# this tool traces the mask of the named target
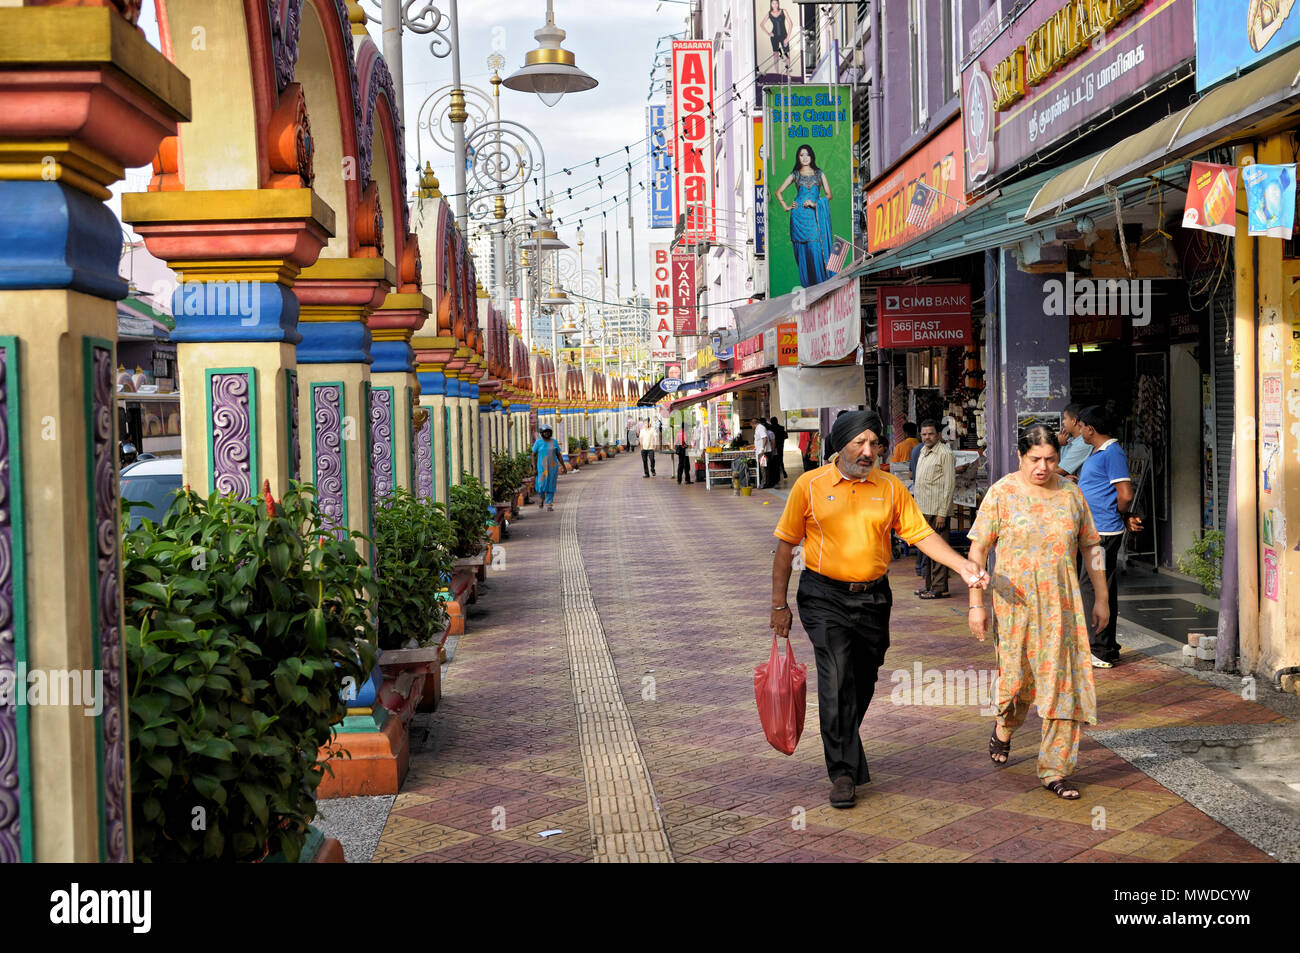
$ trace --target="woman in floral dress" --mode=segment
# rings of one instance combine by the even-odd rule
[[[1096,702],[1088,634],[1074,559],[1080,549],[1095,584],[1104,584],[1104,556],[1090,510],[1076,485],[1055,475],[1060,450],[1054,432],[1041,425],[1028,429],[1019,440],[1020,468],[995,483],[985,496],[970,534],[970,560],[984,566],[990,547],[997,554],[991,587],[996,618],[999,673],[996,722],[988,748],[994,763],[1006,764],[1013,732],[1023,724],[1031,705],[1036,703],[1043,726],[1037,773],[1045,786],[1059,797],[1076,800],[1080,793],[1067,779],[1075,769],[1083,723],[1096,724]],[[974,636],[984,642],[990,625],[981,590],[971,589],[969,623]],[[1106,627],[1110,610],[1099,599],[1090,620],[1097,630]]]

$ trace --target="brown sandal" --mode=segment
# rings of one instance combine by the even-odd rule
[[[1008,762],[1011,743],[1010,739],[1003,741],[997,737],[997,727],[995,723],[989,742],[989,754],[991,759],[995,764],[1004,765]],[[1003,755],[1000,761],[997,755]]]
[[[1049,783],[1045,784],[1044,787],[1051,791],[1059,797],[1068,800],[1076,800],[1080,798],[1080,792],[1066,778],[1059,778]]]

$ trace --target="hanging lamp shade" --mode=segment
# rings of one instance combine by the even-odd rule
[[[525,54],[525,66],[502,81],[505,86],[513,90],[536,93],[547,107],[556,105],[566,93],[586,91],[598,85],[597,80],[577,67],[574,54],[561,47],[567,33],[555,26],[552,0],[548,0],[546,22],[534,35],[540,47]]]
[[[557,287],[552,285],[546,297],[542,298],[540,302],[542,306],[553,307],[564,307],[573,305],[575,302],[567,296],[563,289]]]

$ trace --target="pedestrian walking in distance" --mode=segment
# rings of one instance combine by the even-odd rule
[[[655,475],[655,458],[656,436],[654,428],[647,421],[642,427],[639,436],[639,443],[643,465],[644,477],[649,478]]]
[[[985,586],[987,578],[976,564],[958,555],[927,525],[915,501],[898,479],[876,467],[884,427],[875,412],[855,411],[838,417],[825,444],[832,462],[800,475],[793,485],[775,532],[778,543],[773,565],[770,627],[780,636],[788,639],[792,620],[787,595],[794,547],[803,540],[805,566],[797,590],[799,616],[815,650],[821,735],[834,808],[848,808],[855,802],[855,786],[871,780],[859,730],[874,692],[878,671],[889,645],[889,619],[893,599],[887,578],[891,552],[891,529],[929,556],[962,574],[971,586]]]
[[[762,418],[756,418],[751,422],[753,429],[753,437],[758,471],[757,476],[757,488],[763,488],[767,486],[769,462],[764,462],[768,458],[771,441],[771,435]]]
[[[675,452],[677,460],[676,478],[678,485],[682,484],[684,476],[686,485],[692,484],[690,468],[690,459],[688,453],[688,447],[684,429],[680,429],[678,435],[677,442],[675,446]]]
[[[1093,587],[1090,574],[1081,578],[1085,614],[1091,614],[1093,602],[1105,591],[1109,617],[1108,625],[1091,635],[1092,666],[1096,668],[1110,668],[1119,660],[1120,650],[1116,635],[1118,612],[1118,557],[1125,528],[1138,533],[1142,528],[1142,521],[1130,512],[1135,495],[1125,453],[1111,433],[1115,427],[1101,407],[1091,406],[1080,411],[1078,420],[1081,436],[1093,450],[1079,469],[1078,486],[1092,512],[1104,551],[1105,586]]]
[[[769,482],[769,487],[775,487],[788,476],[784,466],[784,453],[785,443],[788,437],[788,432],[779,422],[777,416],[769,419],[769,430],[772,435],[774,457],[768,458],[772,464]]]
[[[1078,418],[1083,408],[1077,404],[1070,404],[1062,412],[1062,425],[1058,435],[1058,443],[1061,448],[1057,473],[1077,483],[1081,466],[1092,453],[1092,448],[1082,436],[1082,427]]]
[[[1019,441],[1020,468],[996,482],[984,497],[969,535],[971,560],[983,566],[990,549],[997,555],[991,584],[993,609],[997,622],[997,716],[987,749],[995,764],[1007,763],[1012,735],[1023,723],[1033,703],[1043,721],[1037,773],[1044,786],[1063,799],[1078,799],[1079,791],[1068,779],[1076,767],[1083,723],[1096,724],[1096,701],[1087,629],[1074,558],[1080,550],[1095,586],[1104,586],[1104,560],[1093,516],[1079,488],[1058,474],[1059,444],[1051,429],[1040,424],[1026,430]],[[982,591],[970,592],[969,627],[977,639],[984,642],[990,626]],[[1101,631],[1108,623],[1108,607],[1099,600],[1090,612],[1093,627]]]
[[[952,450],[940,439],[935,420],[926,420],[920,425],[921,451],[913,478],[913,494],[927,523],[946,538],[948,522],[952,512],[955,483],[955,460]],[[915,593],[922,599],[948,598],[948,567],[927,558],[924,586]]]
[[[553,511],[553,503],[558,481],[558,474],[563,466],[563,462],[558,443],[552,439],[553,430],[549,426],[541,428],[540,435],[532,447],[535,463],[536,474],[535,489],[539,496],[539,509],[546,507]]]

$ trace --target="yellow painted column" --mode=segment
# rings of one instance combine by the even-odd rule
[[[129,738],[129,687],[125,665],[117,416],[115,392],[117,327],[116,305],[128,290],[118,273],[121,250],[120,223],[104,203],[124,169],[143,165],[190,114],[190,84],[115,7],[0,6],[0,488],[0,611],[0,862],[130,862],[132,849]]]
[[[1229,504],[1236,507],[1238,567],[1238,650],[1243,671],[1252,672],[1259,655],[1259,572],[1261,555],[1255,530],[1258,524],[1258,493],[1256,349],[1254,345],[1258,311],[1255,265],[1256,240],[1246,235],[1245,193],[1241,188],[1238,198],[1238,238],[1234,241],[1235,263],[1235,309],[1233,333],[1234,359],[1234,440],[1236,459],[1236,499]],[[1253,161],[1252,149],[1240,146],[1236,151],[1237,165]]]

